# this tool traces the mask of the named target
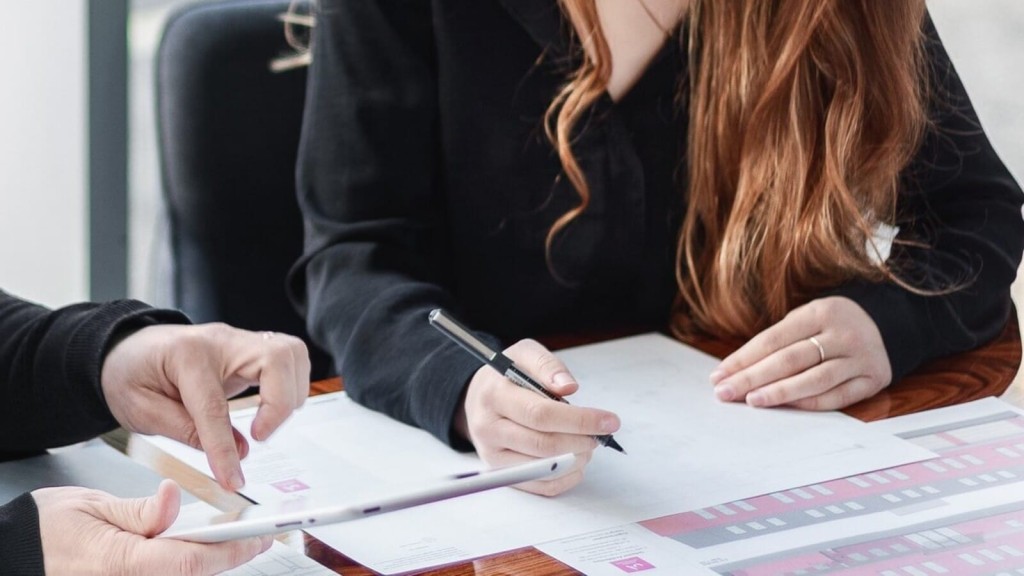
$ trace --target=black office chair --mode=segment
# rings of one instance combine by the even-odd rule
[[[285,273],[302,252],[302,222],[296,199],[294,176],[306,81],[304,68],[276,74],[269,69],[270,61],[290,52],[278,15],[288,10],[288,0],[231,0],[188,5],[174,13],[166,24],[156,63],[157,123],[164,197],[169,221],[174,304],[198,322],[220,321],[251,330],[272,330],[301,336],[310,345],[314,379],[331,375],[330,359],[310,343],[303,321],[289,303],[285,290]]]

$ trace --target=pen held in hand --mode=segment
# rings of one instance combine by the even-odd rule
[[[477,338],[466,328],[440,309],[435,309],[429,313],[429,322],[436,328],[487,365],[494,369],[518,386],[531,390],[548,398],[562,403],[569,404],[566,400],[546,388],[517,367],[511,360],[501,352],[493,350]],[[602,446],[606,446],[624,454],[625,450],[616,441],[611,434],[594,436]]]

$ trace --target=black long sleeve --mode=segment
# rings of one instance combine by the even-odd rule
[[[909,243],[895,244],[889,260],[900,274],[917,287],[940,292],[952,288],[952,292],[940,296],[916,294],[890,283],[870,284],[860,282],[841,287],[836,293],[850,297],[864,308],[879,327],[888,353],[895,382],[924,362],[940,356],[975,348],[997,336],[1013,310],[1009,292],[1024,250],[1024,221],[1021,210],[1024,194],[1000,160],[986,136],[966,92],[930,20],[926,22],[927,50],[932,84],[931,127],[919,152],[904,174],[897,237]]]
[[[525,337],[594,329],[666,329],[674,296],[675,242],[685,207],[680,188],[688,120],[674,101],[687,60],[683,44],[671,41],[622,100],[599,99],[573,146],[591,187],[591,205],[555,241],[549,268],[544,242],[552,223],[578,201],[542,131],[543,113],[573,68],[557,3],[552,0],[377,0],[322,0],[313,50],[298,171],[299,198],[306,222],[306,252],[291,274],[291,291],[314,339],[332,355],[354,399],[456,444],[450,428],[463,388],[479,365],[427,325],[426,315],[433,307],[446,307],[496,344]],[[966,94],[932,28],[928,47],[936,93],[935,127],[906,173],[898,207],[901,239],[928,240],[928,250],[896,245],[892,257],[918,279],[925,270],[932,289],[950,285],[942,279],[962,280],[961,289],[939,296],[917,296],[895,285],[854,283],[837,289],[863,306],[880,328],[897,379],[930,358],[977,346],[997,333],[1010,308],[1008,290],[1021,257],[1024,229],[1020,209],[1024,197],[980,130]]]
[[[156,323],[187,323],[188,319],[179,312],[153,309],[139,302],[126,300],[102,304],[80,304],[53,311],[0,292],[0,460],[88,439],[118,426],[106,405],[100,382],[103,359],[112,342],[133,330]],[[0,565],[4,574],[18,575],[43,574],[42,550],[40,541],[38,513],[31,495],[25,494],[0,508]]]
[[[437,90],[434,78],[430,3],[413,1],[323,3],[319,15],[313,74],[319,74],[308,90],[299,176],[304,193],[300,199],[307,215],[307,248],[313,255],[304,274],[318,289],[310,293],[310,325],[317,341],[330,349],[352,397],[447,439],[446,421],[460,392],[459,386],[435,385],[438,372],[464,382],[477,367],[470,357],[427,327],[427,314],[432,306],[454,306],[452,298],[437,286],[444,274],[441,244],[445,236],[444,212],[439,208],[437,159]],[[344,166],[335,164],[338,159],[347,159]]]
[[[32,452],[85,440],[112,429],[117,426],[104,401],[100,380],[102,361],[114,337],[123,331],[157,323],[186,323],[188,319],[178,312],[154,309],[137,301],[125,300],[101,304],[77,304],[53,311],[0,292],[0,433],[0,457],[5,454]]]

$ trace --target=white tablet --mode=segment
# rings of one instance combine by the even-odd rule
[[[237,512],[204,514],[200,516],[183,516],[158,537],[200,542],[217,542],[313,527],[352,520],[501,487],[558,475],[571,469],[576,459],[572,453],[507,467],[482,470],[458,474],[432,483],[411,487],[396,488],[393,492],[361,500],[328,504],[310,499],[297,499],[268,506],[254,505]]]

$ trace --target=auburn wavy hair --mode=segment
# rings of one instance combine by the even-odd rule
[[[671,326],[680,338],[703,332],[721,336],[749,337],[782,318],[791,309],[850,279],[891,280],[919,293],[878,256],[871,240],[880,223],[894,223],[900,174],[918,148],[927,125],[927,87],[922,28],[925,0],[692,0],[688,14],[689,73],[678,100],[688,107],[689,123],[685,191],[687,211],[678,239],[676,273],[679,292]],[[545,126],[566,174],[581,199],[578,205],[555,221],[547,236],[548,254],[554,237],[587,207],[590,197],[586,179],[572,151],[572,140],[587,109],[605,92],[611,72],[611,54],[601,29],[594,0],[559,0],[566,17],[574,24],[583,61],[546,111]]]

